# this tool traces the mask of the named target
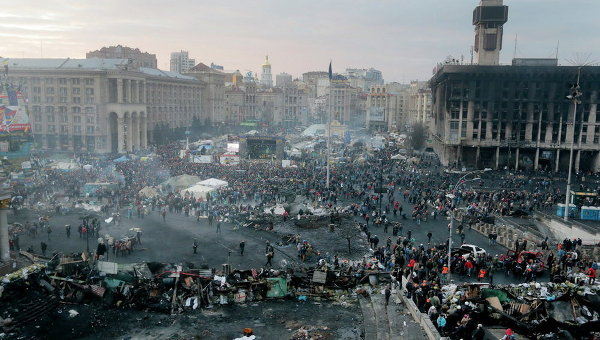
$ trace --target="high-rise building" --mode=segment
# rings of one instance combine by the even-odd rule
[[[375,85],[384,85],[384,80],[382,76],[382,72],[373,68],[365,69],[347,68],[345,74],[344,74],[348,79],[350,83],[350,86],[361,89],[364,92],[369,92],[371,87]]]
[[[293,80],[293,79],[292,75],[285,73],[281,73],[276,75],[276,86],[279,87],[286,87],[291,85]]]
[[[271,69],[271,65],[268,58],[268,54],[265,61],[262,65],[262,71],[260,81],[260,86],[268,88],[273,86],[273,83]]]
[[[157,68],[157,60],[156,55],[145,52],[141,52],[138,48],[133,48],[120,45],[115,46],[103,47],[98,50],[86,53],[86,58],[117,59],[128,59],[133,67],[137,68],[141,67],[152,68]]]
[[[195,66],[195,59],[190,59],[188,51],[181,51],[179,52],[172,52],[170,55],[170,71],[174,72],[183,73],[187,71]]]
[[[508,6],[503,6],[503,0],[481,0],[479,5],[473,10],[473,25],[475,25],[475,41],[474,45],[475,59],[475,63],[481,65],[499,65],[500,50],[502,49],[503,25],[508,21]]]

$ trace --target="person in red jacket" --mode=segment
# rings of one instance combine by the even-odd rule
[[[465,263],[465,267],[467,270],[467,276],[471,277],[472,271],[474,267],[474,266],[470,259]]]
[[[595,283],[596,275],[596,270],[592,267],[590,267],[586,272],[587,275],[589,279],[588,282],[590,285]]]

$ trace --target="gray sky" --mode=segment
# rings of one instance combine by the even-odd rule
[[[448,55],[468,61],[473,40],[472,11],[479,0],[241,0],[219,1],[189,0],[170,1],[140,0],[43,0],[12,1],[0,10],[0,57],[60,57],[85,58],[85,53],[106,46],[119,44],[137,48],[157,55],[159,68],[168,70],[169,52],[188,50],[196,62],[216,63],[230,69],[259,71],[265,55],[269,54],[274,74],[285,72],[298,76],[307,71],[325,70],[332,58],[334,72],[341,72],[347,67],[374,67],[381,70],[386,81],[406,82],[414,79],[427,80],[434,66]],[[560,64],[589,61],[600,62],[600,25],[597,17],[600,12],[600,0],[504,0],[509,7],[509,22],[505,25],[504,44],[500,62],[508,64],[513,56],[515,35],[518,34],[517,57],[554,57],[560,39]]]

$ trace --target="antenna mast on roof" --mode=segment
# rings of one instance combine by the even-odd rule
[[[559,52],[559,48],[560,40],[557,41],[556,52],[556,58],[558,61]]]
[[[514,51],[513,55],[513,59],[517,58],[516,57],[517,49],[518,35],[516,32],[515,36]]]

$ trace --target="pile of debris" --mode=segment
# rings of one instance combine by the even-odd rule
[[[582,280],[578,284],[568,281],[564,283],[540,283],[536,282],[497,286],[492,287],[488,284],[477,283],[458,286],[453,284],[443,286],[440,292],[443,296],[441,309],[449,314],[456,310],[469,311],[478,318],[477,322],[489,327],[500,326],[511,329],[527,337],[554,339],[559,334],[569,334],[575,338],[588,338],[600,329],[600,285],[584,285]]]
[[[225,264],[220,272],[206,267],[198,269],[191,264],[179,265],[151,263],[120,264],[90,259],[84,253],[47,259],[31,256],[32,260],[41,262],[0,278],[0,326],[6,332],[17,332],[29,322],[58,311],[59,304],[68,305],[95,304],[116,308],[125,308],[175,314],[200,308],[209,308],[217,304],[243,303],[272,299],[294,299],[299,301],[342,300],[359,284],[370,281],[370,275],[386,275],[375,271],[335,270],[325,265],[315,269],[288,270],[233,270]],[[319,333],[326,337],[327,329],[306,329],[297,333],[297,338],[319,338]]]

